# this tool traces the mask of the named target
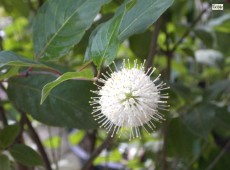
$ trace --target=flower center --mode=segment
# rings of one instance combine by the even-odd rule
[[[123,104],[126,102],[127,102],[132,105],[133,103],[135,105],[136,104],[136,100],[137,96],[134,96],[132,92],[128,92],[130,93],[125,93],[125,98],[121,100],[122,105]]]

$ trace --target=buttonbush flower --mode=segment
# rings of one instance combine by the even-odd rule
[[[140,137],[140,129],[141,127],[147,131],[152,130],[155,128],[154,122],[156,121],[160,122],[164,119],[162,114],[157,110],[168,110],[169,105],[167,105],[167,101],[164,100],[168,98],[168,94],[162,94],[161,91],[167,89],[166,84],[162,82],[159,82],[160,78],[160,74],[153,82],[150,78],[156,68],[150,68],[145,73],[144,68],[144,63],[140,65],[137,64],[137,60],[135,60],[133,68],[131,69],[129,59],[126,67],[126,60],[124,60],[121,69],[118,70],[115,64],[114,65],[116,70],[114,73],[109,66],[111,73],[107,72],[104,75],[102,72],[102,78],[98,78],[98,83],[94,83],[98,86],[98,91],[91,91],[99,96],[95,97],[92,97],[91,105],[94,105],[92,114],[101,126],[101,127],[105,127],[108,131],[113,131],[111,136],[114,136],[114,134],[119,132],[121,128],[130,131],[130,139],[137,137]]]

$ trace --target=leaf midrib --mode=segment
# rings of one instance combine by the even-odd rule
[[[41,57],[45,51],[52,42],[56,37],[59,33],[64,27],[68,22],[81,8],[87,1],[87,0],[84,2],[83,3],[83,4],[78,7],[80,8],[78,8],[74,11],[72,15],[70,15],[67,19],[61,26],[57,31],[57,32],[54,33],[54,34],[50,39],[45,45],[44,48],[41,49],[41,51],[37,56],[37,58]]]
[[[140,15],[133,20],[121,33],[120,32],[119,39],[121,38],[123,33],[130,27],[138,20],[139,20],[139,18],[143,16],[145,13],[149,12],[149,11],[152,7],[153,6],[155,5],[155,3],[153,4],[146,9],[148,10],[146,10]]]

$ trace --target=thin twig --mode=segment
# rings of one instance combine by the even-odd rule
[[[36,131],[33,127],[30,121],[26,115],[27,114],[22,111],[19,112],[23,115],[21,116],[24,116],[25,120],[26,123],[30,132],[30,135],[32,139],[36,144],[41,155],[45,165],[46,169],[47,170],[52,170],[51,165],[50,167],[50,162],[46,152],[40,139]]]
[[[104,141],[98,148],[94,150],[90,156],[90,157],[83,166],[81,170],[88,170],[94,160],[104,149],[108,147],[108,146],[111,142],[113,138],[111,136],[113,132],[113,130],[110,130],[108,134],[106,139]]]
[[[51,149],[52,161],[54,162],[56,170],[59,169],[58,165],[57,156],[56,156],[53,142],[52,138],[52,134],[50,126],[47,126],[47,129],[49,137],[49,142]]]
[[[219,154],[220,155],[217,155],[213,161],[211,163],[206,169],[206,170],[210,170],[213,169],[213,168],[220,159],[225,153],[230,146],[230,141],[228,141],[226,145],[224,147]]]
[[[200,20],[202,16],[207,10],[207,8],[205,8],[205,10],[204,8],[195,20],[194,20],[189,28],[175,44],[171,50],[171,52],[174,52],[183,41],[189,34]]]
[[[4,109],[3,106],[0,106],[0,113],[1,119],[3,123],[4,126],[7,126],[8,124],[8,122],[5,114],[6,114]]]
[[[152,66],[155,54],[156,54],[157,44],[158,36],[160,31],[161,23],[161,17],[156,21],[154,31],[152,33],[152,37],[150,45],[149,52],[145,67],[145,71],[146,71]]]

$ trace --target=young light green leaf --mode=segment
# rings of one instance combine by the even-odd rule
[[[13,146],[9,149],[11,155],[12,155],[15,160],[24,165],[29,166],[34,166],[43,165],[43,162],[41,156],[35,151],[31,148],[25,145],[19,144],[17,144]]]
[[[52,59],[63,56],[69,51],[71,47],[79,42],[83,36],[85,32],[91,25],[96,15],[99,11],[102,5],[110,1],[111,0],[70,0],[66,1],[60,0],[49,0],[42,6],[38,12],[38,15],[36,16],[33,28],[33,36],[35,48],[36,58]]]
[[[9,158],[5,155],[0,155],[0,170],[11,170],[10,166],[10,162]]]
[[[15,140],[19,133],[20,128],[18,124],[14,124],[16,125],[11,125],[7,126],[2,130],[0,132],[0,149],[4,149],[10,146]]]
[[[92,110],[89,104],[90,98],[92,95],[89,89],[95,89],[95,87],[91,81],[68,80],[64,82],[59,85],[54,89],[52,91],[46,99],[46,100],[41,106],[40,104],[42,87],[48,83],[55,80],[56,77],[49,75],[30,75],[26,78],[18,78],[20,77],[10,79],[9,84],[7,91],[10,100],[14,103],[15,107],[20,108],[25,112],[31,115],[35,119],[43,123],[54,126],[68,127],[72,128],[85,129],[90,129],[98,127],[91,114]]]

